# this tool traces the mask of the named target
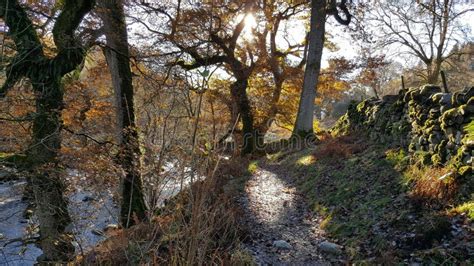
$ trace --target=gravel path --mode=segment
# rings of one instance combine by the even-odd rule
[[[246,244],[246,249],[250,250],[258,265],[331,265],[344,263],[338,256],[325,254],[319,248],[320,243],[325,241],[324,232],[319,228],[320,218],[310,212],[307,208],[302,197],[285,175],[279,174],[278,165],[266,165],[258,168],[246,185],[245,194],[240,200],[245,212],[244,223],[249,232],[249,239]]]

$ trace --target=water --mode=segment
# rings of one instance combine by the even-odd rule
[[[26,184],[25,180],[18,180],[16,181],[0,182],[0,265],[31,265],[36,262],[36,258],[43,253],[34,243],[26,244],[23,242],[29,242],[20,240],[31,239],[39,236],[35,227],[35,222],[29,219],[24,218],[24,213],[28,204],[22,200],[23,191]]]
[[[76,170],[68,169],[66,179],[70,185],[68,191],[64,193],[68,200],[68,210],[73,222],[65,229],[74,235],[73,243],[76,249],[76,254],[80,254],[90,249],[106,238],[104,230],[108,225],[119,224],[119,205],[114,199],[114,191],[118,191],[118,187],[99,187],[88,182],[87,178]],[[28,202],[22,201],[23,192],[27,182],[22,179],[8,182],[0,182],[0,265],[33,265],[42,253],[41,249],[33,243],[38,236],[38,224],[34,217],[30,219],[24,218],[24,213],[28,206]],[[156,184],[149,185],[155,192],[159,191],[159,198],[157,205],[162,206],[165,200],[172,197],[178,193],[182,187],[187,187],[190,183],[190,169],[186,167],[184,171],[185,178],[182,183],[180,178],[167,178]],[[176,163],[165,163],[164,169],[168,176],[179,176]],[[197,181],[203,177],[196,177]],[[0,168],[0,177],[2,172]]]

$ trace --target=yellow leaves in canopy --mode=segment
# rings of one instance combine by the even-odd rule
[[[337,100],[341,98],[343,92],[350,89],[350,84],[346,81],[338,79],[331,75],[321,75],[319,79],[318,88],[318,96],[316,100],[319,105],[322,101],[322,99],[329,100]]]

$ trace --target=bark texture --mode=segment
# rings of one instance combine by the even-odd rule
[[[65,1],[62,12],[58,17],[53,29],[53,36],[58,52],[56,56],[52,58],[46,57],[43,52],[43,48],[31,22],[22,6],[15,0],[0,0],[0,16],[5,22],[9,29],[8,34],[15,42],[17,53],[6,69],[7,76],[4,84],[0,89],[0,96],[5,96],[9,88],[22,78],[28,78],[31,82],[36,95],[36,112],[33,123],[33,140],[28,152],[28,159],[34,173],[29,180],[37,205],[36,211],[40,225],[40,244],[44,254],[42,260],[47,261],[68,261],[74,253],[74,248],[65,232],[65,228],[70,222],[66,202],[62,193],[63,187],[57,165],[57,156],[61,145],[60,132],[62,126],[61,115],[61,110],[63,106],[63,94],[60,82],[62,77],[73,70],[82,62],[84,54],[82,46],[76,41],[74,33],[82,19],[94,6],[94,0]]]
[[[302,137],[306,137],[309,135],[314,135],[313,123],[314,115],[314,103],[317,91],[316,89],[320,72],[321,64],[321,60],[324,43],[326,12],[326,0],[313,0],[311,3],[311,15],[308,52],[307,63],[304,76],[303,87],[300,99],[298,112],[293,133],[294,136]]]
[[[132,79],[132,75],[130,67],[128,43],[123,4],[121,0],[115,1],[99,0],[100,12],[100,16],[104,23],[104,28],[107,44],[105,51],[108,67],[112,77],[112,82],[116,97],[116,110],[118,123],[120,147],[121,147],[118,160],[125,172],[125,176],[122,187],[121,220],[122,224],[126,227],[133,225],[138,220],[142,220],[146,219],[146,206],[144,201],[140,171],[139,166],[139,158],[140,154],[137,129],[135,124],[134,97]]]
[[[254,127],[254,120],[249,99],[246,90],[248,86],[248,77],[242,77],[235,81],[231,86],[231,94],[233,102],[241,116],[242,126],[242,142],[241,152],[243,155],[252,153],[255,149],[257,136]]]

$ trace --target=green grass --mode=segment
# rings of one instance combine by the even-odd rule
[[[366,252],[370,251],[370,257],[381,258],[389,256],[401,259],[409,257],[411,252],[416,252],[427,247],[419,246],[409,247],[413,250],[393,248],[394,236],[416,234],[421,242],[429,246],[450,231],[442,226],[447,218],[445,214],[433,209],[421,207],[410,198],[410,193],[414,179],[423,174],[428,168],[410,165],[409,155],[402,149],[388,150],[385,146],[370,144],[366,149],[347,158],[326,158],[318,152],[318,147],[314,150],[306,150],[289,155],[279,162],[296,180],[299,191],[305,196],[312,211],[322,216],[320,227],[326,231],[330,237],[338,240],[345,248],[351,259],[356,262],[362,262],[369,257]],[[458,206],[457,212],[466,212],[474,216],[474,203]],[[411,220],[413,216],[417,216],[416,221]],[[376,261],[383,264],[385,261]],[[418,169],[415,174],[413,169]]]
[[[398,180],[399,174],[391,167],[389,162],[380,159],[384,152],[377,147],[366,152],[363,156],[337,160],[322,159],[316,162],[312,156],[305,154],[293,159],[298,167],[297,175],[303,174],[305,178],[299,180],[299,188],[307,198],[312,210],[322,215],[324,219],[322,226],[333,237],[344,240],[349,249],[355,249],[363,242],[368,241],[367,237],[377,222],[384,219],[392,212],[393,201],[391,196],[397,194],[400,186]],[[391,159],[400,161],[405,157],[403,153],[398,153]],[[386,246],[384,238],[379,236],[377,246]]]
[[[307,155],[300,157],[296,162],[296,166],[301,166],[310,165],[314,163],[315,159],[316,158],[312,155]]]
[[[0,160],[1,160],[13,155],[13,153],[10,153],[0,152]]]
[[[252,174],[253,174],[257,171],[258,167],[258,161],[253,161],[251,162],[250,162],[247,168],[248,172]]]
[[[448,212],[451,214],[458,214],[465,213],[469,219],[470,221],[474,221],[474,201],[470,201],[462,204],[456,207],[455,207]]]
[[[0,155],[0,163],[12,164],[18,167],[28,167],[28,164],[26,155],[22,154],[6,153],[1,152]]]
[[[409,157],[404,149],[390,149],[385,152],[386,158],[385,160],[391,164],[394,168],[398,170],[402,170],[406,168],[408,165],[409,161]]]

